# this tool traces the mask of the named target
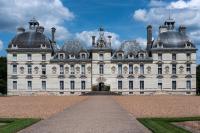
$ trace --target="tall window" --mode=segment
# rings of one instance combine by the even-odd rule
[[[140,90],[144,90],[144,81],[140,81]]]
[[[118,59],[122,59],[122,54],[118,54]]]
[[[121,90],[122,90],[122,81],[118,81],[118,89]]]
[[[129,90],[133,90],[133,81],[129,81]]]
[[[75,82],[74,81],[70,81],[70,89],[73,90],[75,89]]]
[[[172,60],[175,61],[176,59],[176,54],[174,52],[172,55]]]
[[[186,70],[187,74],[191,74],[191,65],[189,64],[186,65]]]
[[[28,74],[32,74],[32,65],[29,64],[27,67],[28,67]]]
[[[176,64],[172,64],[172,74],[176,74]]]
[[[162,74],[162,64],[158,64],[158,74]]]
[[[31,54],[27,54],[27,58],[29,62],[30,61],[32,60],[32,55]]]
[[[42,54],[42,59],[43,61],[46,60],[46,54]]]
[[[28,90],[32,90],[32,81],[28,81]]]
[[[81,89],[84,90],[85,90],[86,84],[85,86],[85,81],[81,81]]]
[[[17,74],[17,65],[15,63],[13,66],[13,74]]]
[[[60,59],[63,60],[64,59],[64,55],[62,54],[60,54]]]
[[[176,90],[176,81],[172,81],[172,89],[175,90]]]
[[[118,64],[118,74],[121,75],[122,75],[122,64]]]
[[[144,74],[144,64],[140,64],[140,74]]]
[[[133,74],[133,64],[129,64],[129,74]]]
[[[162,59],[162,54],[160,53],[158,53],[158,60],[161,61]]]
[[[64,90],[64,81],[60,81],[60,90]]]
[[[86,56],[84,55],[86,54],[82,54],[81,57],[83,59],[85,59]]]
[[[83,74],[84,76],[85,72],[85,64],[82,64],[81,67],[81,74]]]
[[[46,65],[42,65],[42,75],[46,75]]]
[[[60,74],[64,74],[64,66],[62,65],[60,65]]]
[[[101,52],[99,55],[99,60],[103,60],[104,58],[104,56]]]
[[[17,61],[17,54],[13,54],[13,61]]]
[[[100,74],[104,74],[104,68],[103,64],[100,64],[99,67],[99,72]]]
[[[186,87],[187,89],[191,89],[191,82],[192,81],[188,80],[186,82]]]
[[[144,54],[140,54],[140,58],[143,59],[144,58]]]
[[[45,90],[46,90],[46,81],[42,81],[42,89]]]
[[[75,69],[73,63],[71,66],[70,64],[71,74],[75,74]]]
[[[17,81],[13,81],[13,89],[16,90],[17,88]]]
[[[191,55],[192,54],[188,53],[185,55],[187,56],[187,60],[191,60]]]

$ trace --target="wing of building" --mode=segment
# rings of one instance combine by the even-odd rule
[[[103,28],[99,28],[99,36],[91,36],[91,47],[88,47],[79,40],[70,40],[65,42],[61,48],[58,48],[55,40],[55,35],[56,29],[52,27],[52,36],[50,40],[44,33],[44,27],[40,26],[38,20],[32,19],[29,23],[29,29],[25,30],[22,26],[17,29],[17,34],[10,42],[7,49],[8,87],[8,95],[68,95],[77,94],[77,95],[93,91],[110,91],[122,94],[185,94],[195,94],[196,90],[196,52],[197,50],[194,44],[189,38],[186,33],[186,27],[180,26],[176,31],[175,26],[175,21],[171,19],[166,20],[163,25],[159,27],[158,36],[155,40],[152,40],[152,25],[147,26],[147,44],[145,47],[136,40],[124,41],[119,48],[115,49],[112,48],[112,36],[105,36]]]

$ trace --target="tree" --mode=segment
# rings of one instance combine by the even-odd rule
[[[7,94],[7,61],[6,57],[0,57],[0,93],[3,94]]]

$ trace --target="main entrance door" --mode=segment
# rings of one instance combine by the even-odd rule
[[[98,86],[98,90],[100,91],[104,91],[105,90],[104,87],[104,83],[100,82]]]

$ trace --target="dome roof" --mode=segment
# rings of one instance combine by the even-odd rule
[[[62,46],[61,51],[66,53],[69,54],[77,55],[78,54],[81,52],[87,52],[87,50],[82,43],[79,42],[81,41],[75,40],[70,40],[72,41],[68,41]]]
[[[166,32],[160,33],[156,41],[154,42],[153,47],[157,47],[157,44],[160,42],[163,46],[165,48],[184,48],[186,43],[189,41],[189,37],[186,35],[182,33],[174,31],[168,31]],[[194,44],[191,45],[194,47]]]
[[[13,47],[12,46],[12,44],[17,45],[18,48],[40,48],[41,46],[41,44],[45,44],[47,48],[50,48],[51,47],[50,42],[50,41],[43,33],[37,32],[23,32],[25,33],[21,33],[15,36],[11,41],[8,47],[9,48]]]

